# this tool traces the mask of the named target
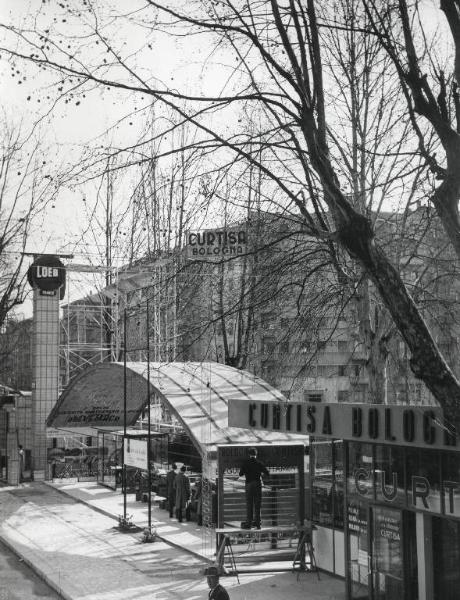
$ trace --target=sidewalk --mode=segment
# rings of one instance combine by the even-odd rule
[[[0,488],[0,539],[37,572],[47,583],[67,600],[198,600],[207,598],[207,584],[200,571],[212,558],[213,547],[195,524],[170,521],[167,511],[152,509],[152,522],[164,541],[147,544],[140,543],[141,534],[121,534],[117,528],[117,516],[123,512],[123,499],[120,494],[93,483],[46,484],[37,482],[16,488]],[[299,578],[293,573],[240,574],[240,585],[233,576],[222,578],[222,583],[228,590],[232,600],[345,600],[345,583],[322,573],[320,581],[314,573],[301,574]],[[147,523],[147,507],[128,496],[128,514],[133,514],[133,522],[141,527]]]
[[[170,520],[168,511],[160,509],[157,504],[152,503],[152,525],[156,530],[159,537],[164,541],[181,549],[185,549],[199,558],[211,563],[213,559],[215,550],[214,531],[198,526],[193,522],[178,523],[176,519]],[[123,515],[123,496],[121,492],[99,485],[95,482],[78,482],[74,483],[45,483],[51,487],[77,500],[82,502],[106,515],[116,519],[118,524],[118,515]],[[148,527],[148,504],[135,501],[135,494],[127,494],[127,515],[132,515],[133,524],[143,528]]]

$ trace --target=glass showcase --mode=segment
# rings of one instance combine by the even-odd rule
[[[312,516],[316,525],[337,530],[345,530],[345,558],[348,598],[355,600],[419,600],[419,569],[423,568],[423,577],[429,577],[434,600],[455,600],[460,586],[460,519],[460,468],[460,452],[414,448],[389,445],[318,439],[311,443]],[[422,544],[430,546],[426,555],[433,557],[429,564],[419,563]]]

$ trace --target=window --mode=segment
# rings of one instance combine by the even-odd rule
[[[320,377],[328,377],[332,376],[332,370],[331,366],[327,365],[318,365],[317,368],[317,376]]]
[[[299,352],[302,354],[306,354],[312,350],[312,347],[310,342],[304,342],[300,345],[299,350]]]
[[[367,384],[357,384],[351,392],[351,401],[355,403],[362,403],[366,402],[368,394],[368,388]]]
[[[290,324],[290,319],[286,317],[282,317],[280,320],[280,328],[283,329],[288,329]]]
[[[261,315],[260,324],[262,328],[266,328],[271,326],[272,317],[271,313],[267,313],[262,313]]]
[[[283,354],[288,354],[289,352],[289,342],[287,341],[280,343],[280,352]]]
[[[345,376],[346,376],[346,365],[339,365],[338,368],[338,376],[342,377]]]
[[[348,340],[338,340],[338,351],[341,352],[347,352],[348,350]]]
[[[321,351],[321,350],[325,350],[327,343],[327,342],[322,340],[318,340],[317,343],[317,349]]]
[[[339,402],[349,402],[350,400],[350,391],[348,390],[339,390],[337,394],[338,403]]]
[[[304,390],[304,401],[311,402],[321,402],[322,400],[323,394],[321,391],[311,390]]]
[[[262,340],[262,353],[265,354],[270,354],[274,352],[275,348],[275,339],[272,337],[264,337]]]
[[[271,361],[265,361],[262,366],[262,376],[265,380],[266,379],[269,383],[274,377],[276,369],[275,365],[276,364]]]

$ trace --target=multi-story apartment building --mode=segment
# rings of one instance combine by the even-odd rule
[[[32,386],[32,319],[24,319],[19,316],[15,316],[7,319],[3,325],[0,334],[0,380],[3,384],[7,385],[16,390],[31,390]]]

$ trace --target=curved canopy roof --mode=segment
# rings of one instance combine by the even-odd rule
[[[250,444],[293,441],[298,443],[305,440],[305,436],[279,432],[267,432],[228,427],[228,401],[232,399],[286,402],[286,398],[278,391],[260,378],[248,373],[220,363],[162,363],[128,362],[125,379],[123,363],[103,363],[87,369],[64,391],[48,419],[47,426],[65,429],[84,427],[119,429],[123,427],[125,390],[126,385],[126,426],[132,426],[147,405],[149,396],[156,394],[164,404],[178,419],[189,434],[202,456],[214,450],[217,444],[236,443]]]

